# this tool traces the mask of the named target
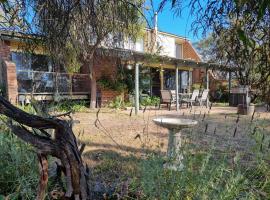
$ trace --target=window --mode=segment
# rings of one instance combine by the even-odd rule
[[[30,54],[19,52],[12,52],[11,54],[12,60],[16,65],[17,76],[18,86],[18,91],[19,93],[44,92],[52,92],[53,90],[53,74],[51,73],[53,69],[52,64],[52,63],[48,57],[44,55]]]
[[[175,47],[175,57],[178,58],[182,58],[182,44],[177,44],[176,42]]]
[[[164,89],[168,89],[173,90],[175,89],[175,70],[166,69],[164,72]]]
[[[11,54],[12,60],[16,65],[17,72],[18,71],[52,71],[51,63],[48,57],[44,55],[30,54],[18,52],[12,52]]]
[[[22,53],[14,52],[12,52],[11,56],[12,58],[12,60],[16,65],[17,72],[19,70],[30,70],[31,68],[31,62],[30,55]]]
[[[180,74],[181,72],[180,80],[181,78],[180,90],[182,91],[186,91],[188,89],[189,83],[189,72],[187,71],[181,71]]]
[[[37,55],[33,54],[32,56],[31,54],[31,69],[34,71],[49,71],[49,58],[47,56],[43,55]]]

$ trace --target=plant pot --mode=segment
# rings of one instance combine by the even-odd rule
[[[248,114],[251,115],[254,113],[255,109],[255,104],[250,104],[248,110]]]
[[[241,115],[251,115],[253,114],[255,109],[255,105],[253,104],[248,105],[244,104],[239,104],[237,107],[237,113]]]

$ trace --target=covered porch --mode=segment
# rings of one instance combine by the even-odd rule
[[[160,96],[160,90],[175,90],[176,94],[176,101],[179,102],[179,93],[192,93],[192,85],[193,81],[192,72],[195,69],[199,69],[204,72],[204,77],[202,80],[203,87],[209,91],[210,77],[209,79],[210,70],[215,70],[224,71],[228,73],[228,88],[230,94],[231,88],[232,72],[236,70],[235,68],[218,64],[212,63],[198,62],[193,60],[185,59],[175,58],[164,56],[157,55],[143,54],[139,52],[121,52],[122,59],[127,61],[128,63],[134,67],[135,84],[135,113],[138,114],[140,107],[140,98],[143,93],[150,95]],[[176,108],[177,112],[180,109],[179,104],[177,103]],[[148,75],[148,81],[144,81],[145,79]]]

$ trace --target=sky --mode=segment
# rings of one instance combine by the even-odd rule
[[[202,39],[202,35],[198,33],[198,36],[194,36],[191,30],[191,26],[193,18],[190,14],[190,9],[186,7],[182,11],[182,12],[181,16],[175,16],[173,12],[170,9],[170,5],[168,4],[163,10],[161,13],[158,13],[158,30],[175,34],[180,36],[185,37],[193,42],[195,42],[201,39]],[[154,4],[155,11],[158,7],[160,0],[153,0]]]

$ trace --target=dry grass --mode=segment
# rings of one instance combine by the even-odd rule
[[[192,139],[196,146],[200,146],[200,148],[207,148],[214,146],[218,152],[236,152],[241,151],[249,154],[250,147],[253,143],[248,136],[248,132],[250,128],[251,116],[238,116],[234,107],[218,107],[213,107],[209,112],[209,109],[196,107],[192,110],[188,109],[183,109],[179,112],[175,111],[159,110],[149,110],[141,111],[138,116],[130,115],[130,111],[111,110],[105,109],[100,111],[98,116],[101,123],[96,122],[96,111],[84,113],[76,113],[73,118],[80,121],[80,124],[75,125],[74,129],[80,140],[87,144],[83,155],[84,159],[92,169],[93,176],[93,180],[99,180],[104,183],[109,184],[114,184],[115,180],[119,180],[126,179],[136,173],[138,163],[148,153],[161,152],[165,154],[167,147],[167,142],[168,134],[167,130],[156,126],[151,120],[160,115],[174,115],[185,118],[194,118],[199,121],[199,125],[195,127],[192,131],[194,137]],[[254,117],[259,125],[266,130],[270,130],[270,114],[265,112],[263,108],[259,108]],[[191,132],[184,132],[187,137]]]

